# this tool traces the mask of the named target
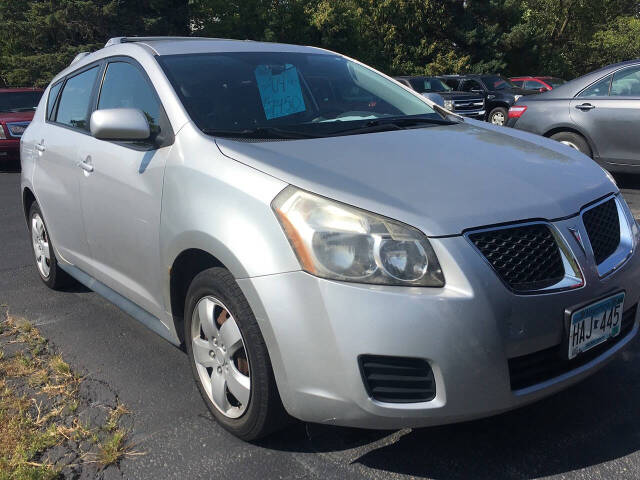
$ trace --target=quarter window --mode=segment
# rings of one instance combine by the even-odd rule
[[[88,130],[88,121],[91,96],[98,71],[98,67],[94,67],[88,70],[68,79],[62,91],[59,103],[58,111],[56,117],[56,122],[76,128],[84,130]]]
[[[622,70],[615,73],[612,81],[610,95],[613,96],[640,97],[640,66],[633,67]]]
[[[581,97],[601,97],[609,95],[609,88],[612,76],[608,75],[594,84],[589,87],[581,92],[578,96]]]
[[[64,82],[60,82],[50,88],[48,99],[47,108],[47,120],[51,120],[53,111],[58,94]]]
[[[126,108],[140,109],[145,115],[149,123],[152,134],[157,134],[160,130],[159,123],[160,105],[153,90],[140,70],[129,62],[114,62],[109,64],[104,78],[97,109]]]

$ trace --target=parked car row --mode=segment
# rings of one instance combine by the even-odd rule
[[[482,75],[471,74],[467,75],[448,75],[436,77],[418,76],[410,77],[404,76],[395,78],[400,82],[434,101],[433,93],[439,95],[445,100],[443,106],[454,113],[473,118],[485,120],[497,125],[506,125],[509,109],[521,96],[539,93],[539,88],[528,90],[520,87],[501,75]]]

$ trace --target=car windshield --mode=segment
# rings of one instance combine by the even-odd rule
[[[552,87],[555,88],[564,84],[566,81],[562,79],[558,78],[544,78],[543,81],[548,84]]]
[[[413,89],[419,93],[436,92],[445,92],[450,91],[453,89],[444,83],[444,82],[437,78],[415,78],[409,80]]]
[[[407,119],[420,119],[420,126],[442,123],[444,117],[419,98],[373,70],[337,55],[281,52],[224,52],[217,53],[174,55],[159,57],[159,61],[193,121],[205,133],[231,137],[259,132],[259,136],[303,138],[356,133],[358,127],[368,128],[397,119],[404,119],[404,124],[397,128],[410,128]]]
[[[0,92],[0,112],[17,112],[34,111],[36,108],[42,95],[42,91],[27,91],[23,92]]]
[[[482,79],[486,85],[490,90],[498,90],[514,88],[515,86],[511,81],[503,77],[496,75],[492,76],[486,76],[482,77]]]

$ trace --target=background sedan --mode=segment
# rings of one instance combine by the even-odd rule
[[[608,66],[569,82],[548,92],[520,99],[509,111],[508,126],[542,135],[557,140],[590,156],[610,171],[634,173],[640,165],[640,136],[637,131],[640,126],[640,59]]]

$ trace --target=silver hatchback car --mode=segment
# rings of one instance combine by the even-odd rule
[[[119,38],[110,40],[105,48],[77,59],[51,82],[22,141],[22,195],[38,271],[45,284],[55,289],[74,277],[174,344],[186,347],[202,397],[219,423],[242,439],[255,439],[283,426],[288,418],[339,425],[386,429],[435,425],[496,414],[539,399],[577,382],[602,366],[635,337],[640,286],[639,229],[613,180],[593,161],[567,146],[538,136],[455,116],[390,78],[349,58],[316,48],[245,41],[168,38]]]

